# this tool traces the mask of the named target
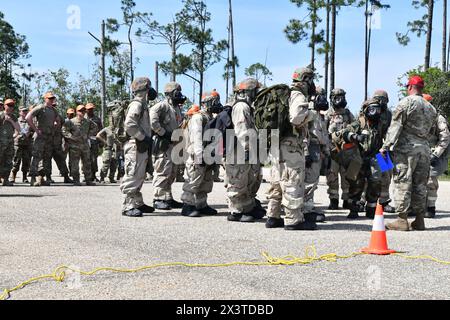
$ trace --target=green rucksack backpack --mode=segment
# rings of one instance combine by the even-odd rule
[[[126,116],[126,112],[130,101],[124,101],[117,100],[110,102],[107,106],[110,119],[110,124],[117,140],[123,143],[129,140],[129,137],[125,131],[124,124]]]
[[[269,146],[270,146],[270,138],[272,130],[278,129],[281,138],[294,134],[293,128],[290,122],[289,111],[289,103],[292,89],[288,85],[280,84],[265,89],[258,93],[254,105],[255,124],[258,129],[263,129],[267,130]]]

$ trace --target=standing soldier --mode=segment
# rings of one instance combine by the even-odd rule
[[[280,137],[279,149],[279,158],[274,160],[271,175],[271,185],[268,195],[269,202],[267,216],[269,217],[266,223],[266,228],[275,228],[284,227],[285,230],[317,230],[316,219],[318,218],[312,214],[305,215],[304,210],[305,176],[305,143],[308,133],[308,123],[314,120],[314,107],[313,96],[315,96],[316,90],[314,83],[314,72],[309,68],[302,68],[296,69],[292,77],[291,94],[289,102],[289,114],[288,118],[290,122],[285,124],[288,128],[283,136]],[[286,215],[284,221],[281,218],[281,210],[283,206]]]
[[[381,171],[376,160],[376,155],[383,144],[383,124],[381,120],[382,107],[378,100],[372,99],[364,102],[361,114],[357,120],[342,130],[334,133],[332,136],[334,144],[341,146],[341,151],[338,157],[340,165],[346,169],[346,178],[349,185],[350,210],[349,219],[355,219],[359,218],[359,204],[366,185],[366,199],[367,203],[365,209],[367,218],[373,219],[375,215],[376,207],[379,200],[381,188]]]
[[[394,175],[394,181],[396,192],[395,199],[396,211],[400,217],[395,221],[386,225],[389,230],[407,231],[411,230],[425,230],[424,218],[426,210],[427,186],[430,170],[430,146],[428,141],[431,130],[437,125],[438,115],[434,107],[422,97],[424,82],[418,75],[410,78],[407,86],[408,96],[401,100],[393,115],[392,123],[388,131],[385,143],[380,152],[385,154],[389,151],[393,151],[393,160],[395,164]],[[416,220],[409,225],[407,217],[410,212],[416,214]]]
[[[16,130],[20,134],[20,128],[14,115],[14,111],[15,101],[12,99],[7,99],[4,106],[5,110],[0,112],[0,178],[3,181],[2,186],[13,186],[13,183],[8,180],[13,166],[14,150],[14,135]]]
[[[120,142],[117,140],[115,135],[111,126],[110,126],[103,129],[97,134],[96,139],[104,145],[102,157],[103,165],[100,174],[100,182],[104,183],[109,171],[109,179],[110,183],[118,183],[114,178],[115,173],[117,169],[117,151],[120,150]]]
[[[44,96],[45,104],[34,107],[26,117],[26,119],[31,129],[35,132],[32,150],[32,157],[30,171],[31,178],[30,185],[33,186],[39,186],[50,185],[50,183],[44,179],[48,174],[45,170],[51,168],[51,164],[53,143],[53,137],[55,128],[55,124],[58,118],[57,115],[57,111],[53,108],[53,104],[56,102],[56,98],[52,92],[47,92]],[[36,120],[36,124],[35,126],[34,120]]]
[[[186,135],[186,149],[187,154],[186,167],[186,180],[183,186],[183,193],[181,197],[184,204],[181,215],[191,217],[199,217],[202,215],[216,215],[218,212],[207,204],[207,197],[213,188],[213,183],[212,172],[213,166],[205,163],[203,156],[204,147],[203,140],[203,136],[205,132],[205,128],[208,122],[212,120],[212,110],[218,106],[221,106],[220,101],[220,96],[216,91],[204,93],[201,101],[204,111],[192,111],[192,116],[186,120],[187,124],[185,135]]]
[[[12,175],[10,181],[14,183],[16,179],[16,176],[19,171],[21,166],[22,172],[22,179],[23,183],[29,183],[27,177],[30,167],[31,158],[32,150],[32,139],[33,133],[30,128],[26,120],[28,109],[24,107],[20,107],[19,112],[20,112],[18,122],[20,129],[20,133],[16,138],[14,142],[15,153],[13,163]]]
[[[64,121],[58,113],[57,120],[55,124],[53,140],[52,157],[54,159],[61,174],[64,178],[64,184],[71,184],[75,182],[69,178],[69,171],[66,162],[66,156],[63,147],[64,140],[62,132],[62,128]],[[51,178],[51,173],[52,171],[51,166],[47,169],[47,180],[54,184]]]
[[[382,134],[383,140],[385,140],[387,132],[390,126],[392,119],[392,112],[388,109],[389,98],[388,93],[384,90],[376,90],[372,98],[375,99],[380,103],[382,108],[381,111],[380,121],[382,128]],[[382,173],[381,184],[381,188],[379,201],[382,206],[385,213],[394,213],[395,209],[390,204],[391,200],[390,195],[390,187],[392,179],[392,171],[387,171]]]
[[[324,116],[321,112],[325,112],[330,108],[325,94],[325,90],[319,87],[318,86],[314,103],[314,109],[310,110],[314,115],[314,120],[308,123],[309,135],[308,147],[306,149],[305,165],[306,169],[305,174],[305,213],[311,213],[315,214],[317,218],[317,222],[325,222],[325,214],[314,212],[314,194],[318,187],[320,176],[320,171],[322,163],[322,159],[330,156],[329,145],[329,137]]]
[[[431,150],[431,161],[430,176],[427,187],[427,211],[424,218],[435,218],[436,212],[436,203],[438,196],[439,182],[439,178],[448,168],[448,149],[450,141],[450,134],[447,121],[440,113],[439,115],[437,124],[433,129],[429,139]],[[424,99],[431,103],[433,99],[429,94],[423,94]]]
[[[86,108],[84,105],[78,105],[76,109],[77,114],[76,117],[65,123],[62,129],[62,134],[69,144],[70,171],[74,180],[74,186],[81,186],[79,164],[81,159],[83,174],[84,174],[87,186],[96,186],[92,179],[89,142],[90,137],[98,130],[95,123],[85,118]]]
[[[330,99],[332,107],[327,114],[328,129],[330,135],[343,129],[354,121],[354,116],[347,107],[346,92],[342,89],[335,89],[331,91]],[[350,209],[350,205],[348,199],[349,186],[345,178],[346,173],[344,168],[336,161],[332,159],[330,169],[327,176],[328,193],[330,200],[329,210],[337,210],[339,207],[339,174],[341,184],[343,205],[344,209]]]
[[[237,142],[234,145],[234,155],[239,155],[239,150],[243,150],[245,155],[244,163],[239,162],[240,159],[229,159],[231,152],[227,151],[225,168],[226,172],[226,184],[230,213],[228,217],[228,221],[238,221],[248,223],[262,218],[265,214],[260,204],[255,198],[261,183],[261,167],[258,160],[254,163],[250,163],[250,155],[255,153],[258,148],[254,145],[250,145],[250,137],[257,134],[254,117],[254,111],[252,105],[255,100],[261,85],[256,79],[248,78],[240,83],[236,91],[236,101],[231,110],[231,120]],[[227,148],[234,144],[227,142]]]
[[[178,202],[173,199],[172,190],[172,185],[175,180],[177,172],[176,166],[171,159],[171,155],[174,145],[171,139],[173,131],[179,128],[181,117],[179,106],[185,103],[186,98],[182,93],[181,85],[175,82],[170,82],[165,87],[164,91],[166,98],[162,101],[150,108],[150,114],[151,128],[154,133],[154,148],[153,152],[154,160],[154,177],[153,181],[154,191],[154,205],[155,209],[164,210],[179,209],[183,208],[183,204]]]
[[[152,144],[150,123],[149,119],[148,101],[156,99],[156,94],[155,90],[151,88],[151,81],[147,78],[138,78],[132,82],[131,89],[135,98],[129,105],[124,123],[124,129],[129,138],[124,144],[125,170],[125,174],[122,180],[120,188],[123,195],[122,215],[130,217],[142,217],[144,213],[152,213],[155,209],[144,204],[141,189],[145,180],[147,164],[149,156],[149,150]]]
[[[93,103],[86,103],[86,118],[90,120],[96,124],[97,128],[97,132],[93,136],[89,137],[90,141],[91,166],[92,176],[92,181],[99,182],[95,174],[98,172],[98,163],[97,161],[99,153],[99,144],[95,137],[96,137],[97,133],[103,129],[102,121],[99,117],[94,114],[95,106]]]

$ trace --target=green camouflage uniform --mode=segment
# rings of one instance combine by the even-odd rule
[[[61,117],[61,123],[59,126],[55,126],[54,131],[53,141],[52,156],[56,163],[61,175],[68,176],[69,172],[66,162],[66,157],[65,153],[63,149],[63,138],[62,129],[63,121]],[[51,163],[50,161],[50,167],[46,168],[46,172],[52,172]]]
[[[395,164],[394,175],[396,212],[399,214],[399,218],[403,221],[407,220],[408,214],[414,212],[417,216],[417,221],[419,225],[424,225],[423,220],[426,208],[427,186],[430,170],[430,146],[428,141],[431,130],[437,125],[438,115],[434,107],[419,95],[412,95],[401,100],[393,115],[392,122],[387,134],[383,149],[392,151],[393,161]]]
[[[56,110],[52,107],[48,107],[44,105],[39,105],[31,110],[28,116],[30,116],[35,119],[36,128],[42,131],[42,135],[35,134],[32,149],[32,157],[30,171],[30,175],[33,177],[40,176],[45,177],[51,175],[51,171],[47,171],[51,168],[52,151],[54,144],[55,123],[58,115]]]
[[[23,177],[26,177],[30,169],[30,166],[32,154],[32,134],[31,129],[25,119],[20,118],[18,121],[19,126],[21,130],[20,134],[16,138],[14,142],[15,153],[13,163],[13,167],[12,171],[15,175],[19,171],[21,166]]]
[[[98,160],[99,150],[100,148],[99,143],[95,138],[96,135],[103,129],[103,125],[101,119],[97,116],[94,115],[91,119],[86,113],[86,118],[95,123],[97,127],[97,130],[94,135],[90,137],[90,148],[91,166],[91,170],[94,180],[94,177],[98,171],[98,165],[97,158]]]
[[[101,137],[106,141],[106,145],[104,146],[103,151],[102,158],[103,164],[100,175],[102,179],[108,176],[109,171],[109,179],[114,180],[116,170],[117,170],[118,159],[118,155],[117,151],[120,150],[120,142],[116,138],[114,133],[109,126],[100,131],[97,135]]]
[[[275,159],[271,171],[271,186],[267,197],[269,201],[267,215],[270,218],[280,219],[281,215],[281,207],[284,207],[285,215],[285,226],[296,225],[305,221],[304,212],[305,166],[305,140],[307,137],[308,127],[308,123],[314,119],[313,102],[309,102],[309,97],[299,91],[294,89],[291,94],[289,105],[289,117],[292,125],[297,133],[286,137],[281,137],[280,146],[280,159]]]
[[[431,166],[430,172],[430,176],[427,187],[428,188],[427,197],[427,203],[428,207],[436,207],[436,203],[438,196],[439,182],[438,177],[442,175],[448,168],[448,149],[450,141],[450,132],[448,126],[447,120],[441,115],[439,115],[437,125],[433,129],[432,133],[429,140],[432,154],[438,158],[439,162],[435,166]]]
[[[10,122],[5,120],[6,112],[0,112],[0,177],[7,181],[11,172],[13,166],[14,150],[14,136],[15,130],[13,126]],[[13,121],[17,121],[16,117],[13,115],[9,115]]]
[[[327,176],[328,193],[330,199],[339,199],[339,174],[341,179],[342,199],[344,200],[348,200],[349,186],[347,181],[345,177],[346,175],[345,168],[340,165],[334,160],[332,160],[330,169]],[[328,125],[328,130],[330,135],[341,130],[345,128],[355,120],[353,115],[348,108],[338,109],[329,108],[331,109],[328,112],[326,117]]]
[[[84,118],[80,120],[77,116],[69,121],[65,122],[62,128],[62,133],[64,137],[69,144],[70,171],[75,182],[80,182],[80,175],[79,164],[81,159],[83,172],[86,182],[92,182],[92,176],[90,156],[89,137],[93,136],[97,130],[97,127],[95,123],[89,120]]]

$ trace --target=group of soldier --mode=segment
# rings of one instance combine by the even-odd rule
[[[290,230],[317,230],[317,224],[326,220],[325,214],[314,207],[314,194],[317,189],[321,172],[327,176],[330,211],[339,209],[339,186],[342,190],[343,208],[349,210],[348,219],[358,219],[360,211],[373,220],[377,204],[382,205],[385,212],[398,212],[398,219],[386,225],[389,230],[425,230],[425,218],[433,218],[436,213],[438,178],[446,170],[450,136],[447,121],[431,103],[433,97],[423,94],[424,80],[417,76],[411,77],[406,87],[408,94],[392,113],[388,108],[389,98],[386,91],[378,90],[365,102],[356,118],[348,109],[345,90],[337,88],[332,90],[329,101],[324,90],[314,84],[314,71],[302,67],[294,72],[289,90],[265,88],[255,79],[249,78],[238,84],[224,107],[216,90],[203,94],[200,106],[194,106],[183,116],[181,110],[186,101],[179,83],[171,82],[164,87],[164,100],[157,102],[157,94],[148,78],[139,78],[133,81],[131,88],[134,97],[120,113],[109,109],[109,126],[103,129],[101,120],[95,116],[92,103],[67,110],[67,119],[61,119],[56,110],[56,97],[50,92],[44,96],[45,103],[29,110],[21,107],[19,120],[14,117],[14,100],[5,100],[5,110],[0,113],[0,176],[5,186],[14,182],[21,163],[25,183],[29,172],[32,186],[47,185],[51,180],[51,159],[55,160],[65,182],[80,185],[79,164],[81,160],[86,184],[93,185],[96,179],[98,149],[103,146],[103,167],[100,174],[100,182],[108,176],[113,184],[120,154],[124,161],[120,189],[123,195],[122,216],[140,217],[155,210],[180,209],[183,216],[194,217],[216,215],[218,211],[208,205],[208,196],[221,165],[224,169],[229,211],[228,221],[249,223],[267,216],[266,227]],[[271,171],[267,210],[256,197],[262,181],[262,166],[257,147],[248,137],[264,127],[259,119],[261,94],[265,89],[268,93],[264,107],[280,94],[288,92],[286,108],[276,107],[268,111],[270,117],[278,116],[279,142],[271,150]],[[148,172],[153,172],[153,206],[145,205],[141,191]],[[211,164],[205,157],[205,135],[210,128],[224,134],[218,139],[210,138],[215,161]],[[171,188],[183,163],[184,181],[180,203],[174,199]],[[176,130],[181,130],[183,161],[177,162],[174,158],[179,141],[175,137]],[[382,170],[381,159],[395,163],[394,170]],[[390,204],[390,190],[392,180],[395,188],[395,209]],[[226,131],[232,131],[234,139],[226,141]],[[68,147],[70,169],[66,165],[66,143]],[[408,217],[416,217],[411,224]],[[241,149],[244,156],[238,160]]]
[[[64,183],[81,186],[79,165],[81,160],[86,185],[95,185],[97,166],[97,161],[101,139],[96,138],[97,133],[102,132],[102,120],[94,114],[95,106],[91,103],[80,105],[75,109],[68,109],[65,120],[58,112],[56,97],[53,93],[47,92],[44,96],[44,104],[27,107],[19,107],[19,118],[15,116],[16,102],[12,99],[7,99],[3,106],[4,110],[0,112],[0,142],[1,146],[0,177],[3,186],[13,186],[16,181],[17,173],[22,170],[22,181],[36,187],[41,186],[48,186],[55,182],[52,179],[52,159],[57,165],[60,173],[64,178]],[[69,160],[69,168],[67,164],[67,156]]]

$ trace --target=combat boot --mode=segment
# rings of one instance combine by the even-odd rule
[[[265,227],[269,229],[279,228],[283,228],[284,226],[284,219],[280,218],[275,218],[269,217],[266,222]]]
[[[86,186],[96,186],[96,183],[90,180],[87,180],[86,182]]]
[[[14,186],[13,182],[9,181],[8,179],[4,178],[3,181],[2,186],[10,187]]]
[[[424,217],[422,216],[417,216],[415,221],[412,222],[410,227],[411,227],[412,230],[419,231],[423,231],[427,228],[425,228],[425,224]]]
[[[182,216],[194,218],[201,217],[200,211],[194,206],[185,204],[184,203],[181,214]]]
[[[42,175],[41,180],[41,185],[44,186],[49,186],[51,185],[51,181],[52,181],[50,177],[49,180],[46,180]]]
[[[123,216],[132,217],[143,217],[143,212],[138,209],[131,209],[121,213]]]
[[[170,205],[167,201],[163,200],[155,200],[153,204],[153,206],[155,209],[162,210],[171,210],[171,206]]]
[[[73,185],[77,187],[82,186],[81,181],[80,183],[80,178],[76,177],[74,177],[73,184]]]
[[[232,213],[234,212],[230,213],[230,215],[228,215],[227,220],[231,222],[239,222],[241,219],[243,215],[239,213]]]
[[[434,219],[436,215],[436,207],[428,207],[427,212],[426,212],[424,217],[430,219]]]
[[[306,221],[311,222],[320,223],[324,223],[326,220],[326,218],[324,214],[322,213],[313,212],[309,212],[304,214],[305,218]]]
[[[30,186],[32,187],[36,186],[37,180],[36,182],[36,177],[34,176],[32,176],[30,182]]]
[[[173,199],[169,200],[167,202],[172,209],[179,209],[183,208],[183,203],[178,202]]]
[[[373,220],[375,218],[376,208],[377,207],[371,207],[367,206],[366,209],[366,217]]]
[[[302,230],[307,231],[312,231],[317,230],[317,226],[315,222],[306,221],[306,220],[303,222],[292,225],[288,225],[284,227],[285,230],[290,231]]]
[[[410,227],[407,219],[403,219],[399,217],[396,221],[389,223],[386,224],[386,229],[396,231],[410,231]]]
[[[70,178],[68,174],[64,174],[66,175],[63,175],[64,179],[64,184],[72,184],[75,182],[71,179]]]
[[[209,216],[213,216],[218,214],[218,211],[215,209],[209,206],[206,206],[206,207],[199,210],[200,214],[203,215]]]
[[[109,178],[110,183],[112,184],[116,184],[117,182],[114,178],[113,176]]]
[[[330,210],[338,210],[339,208],[339,200],[337,199],[330,199],[330,204],[328,208]]]
[[[52,179],[50,175],[46,177],[46,182],[51,183],[49,184],[53,183],[54,185],[55,181],[53,180]]]
[[[152,213],[156,210],[152,207],[144,204],[140,207],[137,209],[144,213]]]
[[[29,183],[29,180],[27,178],[27,172],[25,171],[23,171],[23,175],[22,182],[25,183]]]
[[[388,201],[387,203],[383,204],[382,203],[383,208],[383,212],[386,213],[395,213],[395,208],[390,205]]]

